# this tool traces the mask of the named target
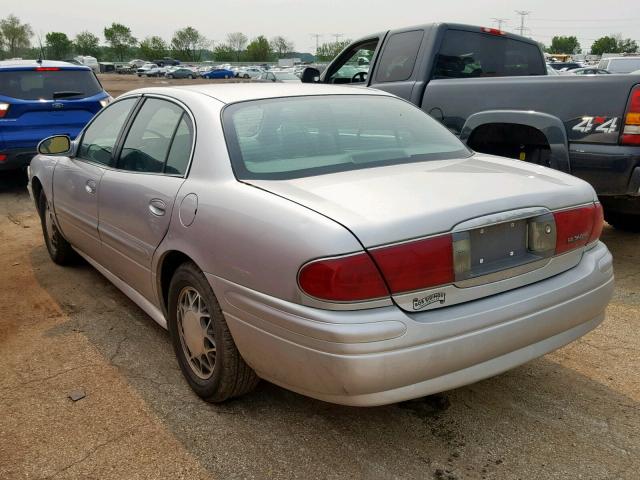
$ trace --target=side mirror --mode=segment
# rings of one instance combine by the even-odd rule
[[[320,71],[317,69],[312,67],[308,67],[304,69],[301,78],[301,83],[315,83],[319,82],[320,78]]]
[[[50,155],[64,155],[70,153],[71,149],[71,142],[70,138],[66,135],[57,135],[46,138],[39,143],[37,149],[39,154]]]

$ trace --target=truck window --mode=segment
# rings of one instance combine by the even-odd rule
[[[370,68],[372,59],[378,43],[377,38],[355,46],[342,57],[343,62],[338,61],[326,79],[326,83],[361,83],[365,82]]]
[[[436,79],[451,78],[497,77],[514,76],[545,75],[546,71],[542,53],[537,46],[528,43],[499,36],[458,30],[447,30],[440,51],[437,56],[432,78]]]
[[[376,81],[381,82],[392,82],[408,80],[411,77],[423,36],[423,30],[398,33],[391,36],[384,49],[376,75]]]

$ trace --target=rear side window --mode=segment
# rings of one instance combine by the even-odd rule
[[[423,35],[423,30],[413,31],[393,34],[390,38],[383,52],[376,75],[377,82],[392,82],[408,80],[411,77]]]
[[[101,111],[87,128],[83,135],[78,151],[78,157],[86,160],[104,165],[112,165],[113,152],[116,141],[129,114],[133,106],[136,102],[138,98],[129,98],[114,103],[108,106]]]
[[[35,70],[11,71],[0,71],[0,94],[14,98],[25,100],[51,100],[55,98],[65,98],[69,99],[89,97],[104,91],[94,75],[90,70],[65,70],[41,71]]]
[[[186,173],[190,157],[193,140],[193,125],[189,117],[183,113],[174,137],[167,159],[164,173],[178,175],[183,175]]]
[[[120,156],[118,168],[136,172],[159,173],[164,172],[165,164],[173,138],[183,114],[182,108],[171,102],[153,98],[148,98],[136,116],[126,137]]]
[[[441,49],[437,57],[433,75],[433,79],[519,76],[546,75],[546,69],[542,54],[538,46],[500,36],[457,30],[447,30],[445,34]]]

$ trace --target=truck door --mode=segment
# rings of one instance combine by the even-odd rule
[[[373,76],[369,79],[371,87],[386,91],[412,102],[412,93],[421,69],[419,67],[420,61],[419,52],[424,35],[424,30],[418,29],[393,33],[388,38],[383,47],[381,55],[373,72]]]

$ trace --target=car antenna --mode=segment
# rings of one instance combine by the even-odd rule
[[[41,65],[43,60],[44,55],[44,51],[40,34],[38,34],[39,52],[38,59],[35,61],[40,65]]]

